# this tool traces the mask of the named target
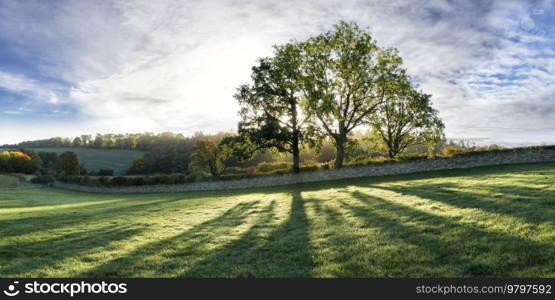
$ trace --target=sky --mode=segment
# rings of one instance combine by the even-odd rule
[[[233,97],[236,87],[249,80],[250,70],[258,58],[272,55],[272,45],[306,38],[326,31],[339,21],[355,22],[370,32],[380,46],[398,48],[410,75],[423,91],[432,95],[433,104],[446,125],[446,137],[456,139],[471,139],[480,144],[494,143],[511,146],[555,143],[555,1],[427,1],[423,0],[355,1],[346,0],[330,1],[222,1],[150,1],[31,1],[1,0],[0,5],[0,144],[57,136],[71,137],[83,134],[174,131],[189,135],[199,131],[209,133],[236,130],[238,105]]]

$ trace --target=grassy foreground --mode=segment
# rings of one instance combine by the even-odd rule
[[[504,166],[417,174],[351,181],[303,185],[248,191],[142,195],[100,195],[70,192],[51,188],[17,189],[0,189],[0,277],[70,277],[74,276],[131,277],[466,277],[470,276],[555,277],[555,163]]]

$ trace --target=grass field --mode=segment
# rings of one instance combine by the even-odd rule
[[[15,177],[11,176],[3,175],[0,174],[0,188],[14,188],[18,186],[19,184],[19,180]]]
[[[440,277],[555,277],[555,163],[517,165],[446,171],[389,177],[231,192],[204,192],[184,194],[118,195],[100,195],[72,192],[50,188],[0,190],[0,277],[120,277]]]
[[[116,175],[123,175],[127,169],[131,166],[133,160],[143,156],[144,152],[140,151],[124,150],[102,149],[80,148],[68,148],[60,147],[58,148],[35,148],[34,151],[51,152],[55,152],[60,154],[66,151],[71,151],[77,154],[80,163],[85,163],[85,166],[89,171],[103,169],[113,169]]]

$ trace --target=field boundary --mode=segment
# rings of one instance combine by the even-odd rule
[[[184,184],[117,187],[84,186],[75,184],[58,182],[54,183],[55,187],[76,191],[95,193],[155,193],[203,191],[229,190],[278,186],[305,183],[329,181],[356,178],[408,174],[421,172],[456,169],[500,165],[526,163],[549,162],[555,161],[555,149],[549,148],[541,148],[516,151],[491,152],[445,158],[426,159],[395,163],[388,163],[351,167],[347,167],[340,169],[323,170],[296,174],[286,174],[235,180],[197,182]]]

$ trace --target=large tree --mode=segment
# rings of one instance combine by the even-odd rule
[[[395,88],[398,81],[404,77],[404,71],[401,67],[401,60],[395,51],[381,50],[368,33],[355,24],[340,22],[329,32],[313,37],[302,43],[303,47],[302,81],[302,87],[306,101],[302,104],[306,115],[312,120],[318,131],[332,139],[336,147],[335,169],[342,167],[349,135],[357,127],[368,122],[368,116],[374,114],[382,103],[386,100],[385,96],[388,90]]]
[[[256,145],[260,148],[274,148],[281,152],[291,153],[293,157],[293,171],[298,173],[300,162],[300,144],[309,137],[304,127],[306,123],[300,111],[299,103],[302,95],[300,79],[301,49],[297,43],[289,43],[282,46],[276,46],[273,57],[259,59],[257,66],[252,67],[251,83],[240,86],[235,96],[241,106],[240,115],[242,119],[239,125],[239,134],[246,136]]]
[[[57,161],[57,170],[65,172],[66,175],[78,175],[79,173],[80,168],[79,161],[77,156],[74,152],[66,151],[60,155]]]
[[[373,129],[382,140],[388,151],[388,155],[392,158],[401,153],[411,144],[422,144],[428,146],[428,149],[432,149],[435,144],[443,138],[443,132],[444,124],[438,116],[438,112],[432,108],[431,101],[431,95],[425,94],[412,87],[408,81],[390,92],[387,101],[382,104],[377,113],[371,116],[371,121]]]

